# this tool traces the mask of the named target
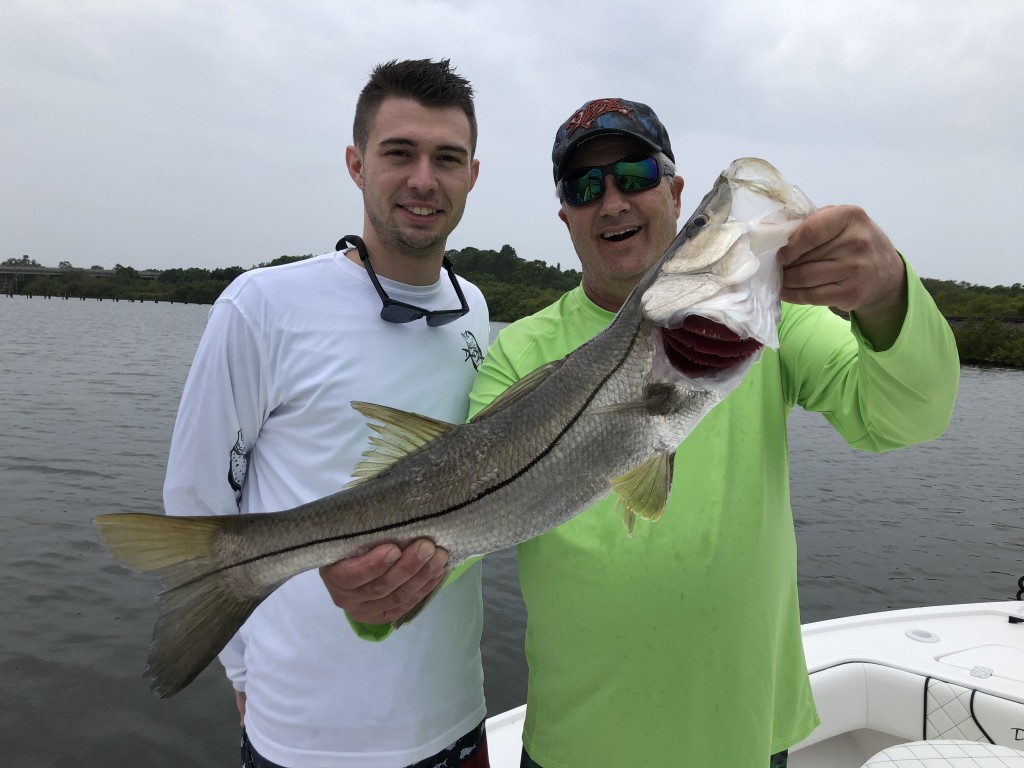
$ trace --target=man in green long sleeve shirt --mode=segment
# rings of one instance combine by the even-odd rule
[[[801,643],[796,576],[796,548],[789,492],[786,420],[794,405],[822,413],[854,448],[880,452],[935,438],[947,427],[960,375],[953,335],[923,286],[876,225],[859,208],[837,207],[817,212],[797,231],[779,258],[785,269],[779,351],[766,349],[741,386],[707,415],[677,451],[672,493],[659,523],[638,525],[629,539],[612,496],[559,527],[518,547],[520,579],[528,613],[526,652],[530,668],[523,764],[557,768],[693,765],[743,768],[785,764],[784,751],[808,735],[817,724]],[[564,220],[583,267],[583,284],[546,309],[503,329],[488,352],[470,396],[473,414],[535,368],[568,353],[603,329],[639,279],[676,234],[683,180],[669,172],[648,188],[627,192],[611,164],[645,155],[675,163],[667,133],[649,106],[621,100],[600,100],[583,105],[557,132],[553,158]],[[725,330],[706,324],[676,333],[670,341],[677,368],[721,367],[751,352]],[[833,314],[828,305],[852,311],[852,323]]]

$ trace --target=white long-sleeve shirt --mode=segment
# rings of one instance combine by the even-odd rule
[[[226,289],[213,307],[185,387],[173,435],[163,496],[168,515],[234,514],[285,509],[340,491],[368,446],[369,430],[351,400],[375,402],[457,423],[465,421],[470,388],[488,338],[488,314],[482,295],[474,285],[460,281],[472,311],[449,325],[429,328],[422,319],[408,324],[389,324],[379,317],[381,302],[364,270],[339,253],[243,274]],[[359,640],[314,570],[292,578],[257,608],[219,657],[236,689],[247,693],[245,727],[254,746],[266,759],[294,768],[399,768],[436,753],[477,724],[485,715],[479,646],[482,624],[479,563],[439,593],[422,614],[381,643]],[[445,273],[434,286],[407,286],[381,278],[385,290],[396,300],[432,309],[456,308],[460,304]]]

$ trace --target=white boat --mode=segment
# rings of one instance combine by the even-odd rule
[[[992,766],[1024,768],[1024,602],[1011,601],[908,609],[855,616],[803,625],[803,640],[813,692],[822,722],[810,737],[790,749],[789,768],[860,768],[865,765],[907,768],[931,766]],[[487,733],[491,768],[518,768],[525,706],[488,718]]]

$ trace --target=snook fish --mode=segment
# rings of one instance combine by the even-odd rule
[[[739,384],[757,356],[708,376],[684,376],[669,364],[660,329],[679,327],[688,314],[701,314],[765,345],[777,347],[779,271],[773,255],[814,206],[762,159],[736,160],[719,178],[663,256],[648,272],[604,331],[562,359],[543,366],[517,383],[467,424],[455,425],[377,405],[354,402],[376,433],[350,488],[290,510],[246,515],[178,517],[132,513],[102,515],[94,519],[111,553],[132,569],[158,574],[165,586],[146,669],[154,691],[166,698],[189,684],[215,657],[264,598],[297,573],[366,552],[382,542],[407,543],[424,536],[449,551],[449,566],[530,539],[564,522],[613,491],[619,494],[628,531],[637,516],[656,521],[670,493],[674,451],[701,418]]]

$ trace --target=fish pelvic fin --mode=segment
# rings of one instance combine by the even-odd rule
[[[377,404],[353,401],[351,406],[370,421],[370,428],[378,434],[370,437],[370,443],[374,446],[363,453],[364,459],[356,465],[352,473],[353,478],[346,487],[357,485],[378,475],[385,469],[402,458],[418,450],[447,432],[455,426],[450,423],[413,413]]]
[[[231,516],[181,517],[134,513],[100,515],[94,520],[108,549],[121,562],[134,570],[161,575],[165,588],[159,595],[162,610],[155,626],[145,671],[153,691],[163,698],[169,697],[188,685],[219,653],[265,596],[240,598],[232,589],[225,572],[215,562],[211,547],[218,533],[239,519]]]
[[[514,383],[499,396],[477,413],[469,422],[474,423],[486,418],[518,401],[534,390],[552,374],[560,368],[566,358],[562,358],[545,364],[535,369],[525,376]]]
[[[671,489],[675,453],[659,453],[635,469],[611,481],[613,489],[620,497],[624,522],[628,536],[632,535],[636,516],[641,517],[652,522],[657,521],[663,512]]]

